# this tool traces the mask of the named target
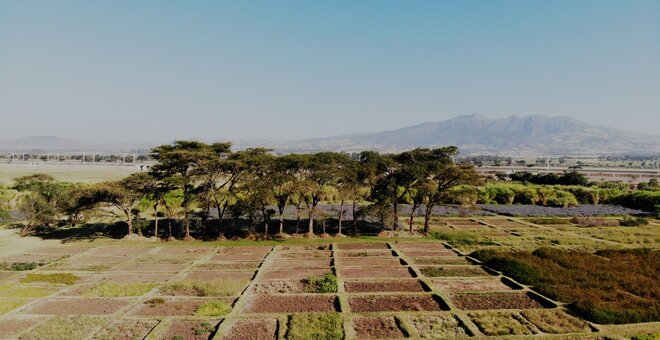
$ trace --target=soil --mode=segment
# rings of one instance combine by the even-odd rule
[[[20,262],[24,263],[31,262],[46,264],[60,259],[65,255],[53,254],[17,254],[1,258],[0,261],[10,263]]]
[[[211,339],[214,334],[217,330],[219,323],[218,321],[210,320],[173,320],[167,329],[162,333],[160,338],[169,340],[174,339],[199,340],[204,340]]]
[[[353,312],[375,312],[398,311],[432,311],[447,310],[446,306],[441,306],[431,295],[415,296],[400,296],[385,295],[381,296],[355,296],[349,298],[349,304]]]
[[[4,339],[7,338],[17,338],[19,334],[41,321],[41,318],[19,318],[14,319],[8,319],[0,320],[0,338]]]
[[[395,245],[397,249],[406,250],[448,250],[441,243],[437,242],[419,242],[411,243],[399,242]]]
[[[148,247],[105,247],[101,248],[97,248],[90,252],[94,254],[111,255],[118,255],[122,256],[133,255],[138,255],[145,254],[151,251],[154,248]]]
[[[276,258],[289,259],[298,259],[321,258],[328,258],[332,256],[332,252],[327,250],[315,250],[313,251],[309,251],[303,252],[305,251],[295,252],[279,252],[276,254]]]
[[[458,308],[464,310],[506,309],[524,309],[543,308],[542,304],[523,293],[496,293],[476,294],[466,293],[464,294],[452,294],[451,299],[452,303]]]
[[[110,282],[119,283],[164,283],[175,275],[169,274],[144,274],[136,273],[134,274],[108,274],[103,276],[103,280],[104,279]]]
[[[161,254],[206,254],[212,252],[213,248],[211,247],[163,247],[156,253]]]
[[[401,266],[400,258],[390,258],[343,258],[336,261],[338,266],[353,266],[376,267],[396,267]]]
[[[245,312],[252,313],[289,313],[312,312],[331,312],[336,311],[336,306],[338,301],[336,296],[320,295],[303,295],[291,296],[269,295],[255,295],[250,302],[246,303]]]
[[[464,257],[456,256],[441,256],[439,257],[416,257],[412,258],[412,262],[419,265],[462,265],[460,264],[467,265],[471,263]]]
[[[301,269],[297,270],[279,269],[274,269],[266,270],[262,272],[259,278],[266,280],[273,280],[296,279],[305,279],[311,276],[322,276],[330,271],[329,267],[328,269]]]
[[[215,298],[213,299],[198,299],[180,300],[182,299],[172,300],[164,299],[164,302],[160,303],[149,303],[148,301],[139,305],[132,311],[131,315],[148,316],[184,316],[193,315],[196,309],[203,304],[210,301],[220,301],[231,305],[234,299],[228,298],[229,299]]]
[[[6,278],[10,277],[16,273],[13,272],[0,272],[0,280],[2,280]]]
[[[89,265],[96,264],[103,264],[112,263],[110,264],[125,262],[135,257],[133,256],[113,256],[93,255],[88,256],[78,257],[68,260],[67,263],[78,263],[91,264]]]
[[[400,329],[394,317],[357,317],[352,320],[358,337],[362,339],[385,338],[403,338],[407,335]]]
[[[128,263],[124,263],[112,269],[112,271],[120,271],[143,272],[178,272],[184,269],[190,265],[188,264],[168,264],[164,263],[156,264],[148,264]]]
[[[255,284],[253,289],[254,293],[261,294],[280,294],[301,293],[305,293],[307,289],[307,284],[302,280],[276,280],[272,281],[262,281]]]
[[[458,256],[458,254],[453,251],[448,249],[443,249],[445,250],[413,250],[403,251],[404,254],[410,257],[434,256]]]
[[[413,277],[407,267],[402,267],[400,268],[339,268],[338,271],[339,276],[343,278],[384,278],[388,277],[393,278],[408,278]]]
[[[253,340],[268,340],[277,339],[277,327],[278,323],[277,319],[237,319],[230,327],[227,333],[223,337],[223,339],[230,340],[250,339]]]
[[[256,270],[262,262],[254,261],[249,262],[235,262],[213,263],[206,263],[197,265],[193,267],[193,270],[208,270],[212,271],[223,270]]]
[[[341,244],[337,244],[336,249],[343,250],[354,250],[375,249],[389,249],[388,245],[385,243],[339,243]]]
[[[361,292],[419,292],[424,291],[422,284],[416,280],[390,280],[386,281],[349,281],[344,283],[346,292],[352,293]]]
[[[104,315],[111,314],[128,305],[128,301],[115,299],[81,299],[75,298],[73,299],[52,299],[34,306],[26,312],[30,314],[41,314],[56,315],[71,314],[94,315]]]
[[[471,279],[436,279],[432,281],[435,287],[439,290],[451,292],[478,291],[488,292],[491,291],[508,291],[513,289],[506,285],[499,280],[495,279],[481,278],[473,278]]]
[[[357,251],[359,250],[353,251],[344,250],[342,251],[336,251],[336,257],[342,258],[343,257],[356,257],[360,258],[375,257],[390,257],[394,256],[391,250],[371,250]]]
[[[61,246],[63,247],[47,247],[35,249],[30,250],[29,253],[34,254],[41,254],[62,255],[72,255],[81,253],[89,250],[92,248],[74,247],[67,247]]]
[[[271,268],[287,268],[291,269],[298,268],[326,268],[331,266],[332,259],[328,258],[329,259],[311,259],[289,260],[279,260],[272,263]]]
[[[195,271],[186,273],[183,279],[186,280],[251,280],[255,273],[254,271]]]
[[[254,261],[261,260],[267,255],[258,253],[244,253],[246,254],[240,253],[237,254],[233,253],[223,253],[217,254],[212,256],[209,262],[235,261]]]
[[[104,327],[93,336],[93,339],[98,340],[104,339],[111,340],[125,340],[142,339],[160,322],[157,320],[134,320],[126,319],[116,321]]]
[[[241,253],[259,253],[265,255],[269,253],[272,249],[272,247],[270,246],[234,246],[230,247],[224,248],[219,252],[224,253],[232,254]]]

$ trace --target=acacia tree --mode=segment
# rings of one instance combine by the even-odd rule
[[[296,190],[295,183],[295,173],[296,167],[295,156],[287,155],[272,159],[272,165],[269,169],[268,176],[279,215],[279,224],[277,238],[285,238],[284,227],[284,213],[287,203],[289,203]]]

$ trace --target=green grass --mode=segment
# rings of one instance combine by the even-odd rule
[[[34,274],[30,273],[20,281],[24,283],[38,282],[42,282],[54,284],[58,284],[73,285],[80,277],[70,273],[41,274]]]
[[[219,301],[210,301],[199,306],[195,312],[195,316],[220,316],[225,315],[231,312],[232,308],[229,304]]]
[[[13,310],[27,303],[27,300],[21,299],[9,299],[5,300],[0,300],[0,314],[4,314]]]
[[[245,287],[249,281],[243,280],[212,280],[206,281],[198,280],[190,281],[182,281],[170,283],[161,288],[162,292],[169,295],[178,295],[187,292],[192,291],[195,296],[204,296],[213,297],[238,295]]]
[[[31,298],[44,297],[53,294],[55,290],[50,287],[42,287],[22,286],[18,286],[14,284],[4,284],[0,286],[0,297],[17,298]]]
[[[137,296],[143,295],[147,293],[158,285],[153,283],[129,283],[123,284],[103,281],[85,290],[82,295],[86,297],[114,297]]]
[[[337,276],[336,278],[335,274],[330,272],[320,277],[311,277],[306,280],[308,287],[308,291],[312,293],[336,293],[338,289]]]
[[[339,340],[343,339],[343,335],[342,319],[340,313],[305,313],[301,314],[294,314],[289,317],[289,325],[286,338],[290,340],[306,340],[310,339],[319,340]]]
[[[96,317],[80,316],[55,316],[23,335],[18,339],[25,340],[33,340],[51,339],[58,340],[79,339],[88,338],[96,328],[107,320]]]

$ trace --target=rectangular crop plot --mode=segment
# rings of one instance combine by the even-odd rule
[[[385,243],[339,243],[341,244],[337,244],[335,249],[342,250],[357,250],[378,249],[389,249],[389,246]]]
[[[397,249],[406,250],[445,250],[447,249],[444,245],[439,242],[399,242],[395,245]]]
[[[131,314],[141,316],[187,316],[194,315],[196,310],[205,303],[212,301],[217,301],[225,303],[231,307],[235,299],[229,298],[197,299],[182,300],[180,299],[171,299],[155,298],[146,301],[133,309]]]
[[[320,268],[326,268],[331,266],[332,262],[332,258],[323,258],[319,259],[301,259],[297,260],[291,259],[282,259],[271,262],[270,268],[284,268],[293,269]]]
[[[120,339],[124,340],[141,339],[145,337],[159,322],[158,320],[140,320],[120,319],[105,326],[92,337],[95,339]]]
[[[271,269],[265,270],[260,274],[259,279],[268,280],[295,279],[304,279],[308,278],[312,276],[322,276],[327,273],[331,271],[329,268],[325,269],[321,268],[315,269],[299,269],[295,270],[285,269]]]
[[[408,267],[401,267],[399,268],[338,268],[337,270],[340,277],[349,279],[354,278],[407,278],[414,277]]]
[[[190,265],[188,264],[171,264],[165,263],[153,264],[131,263],[125,263],[113,268],[112,271],[118,271],[141,272],[178,272],[184,269]]]
[[[401,329],[396,319],[392,316],[386,317],[355,317],[353,320],[353,324],[358,338],[362,339],[405,338],[407,334]]]
[[[173,274],[148,274],[135,273],[131,274],[106,274],[101,278],[110,282],[119,283],[161,283],[165,282],[174,276]]]
[[[291,313],[314,312],[332,312],[337,310],[338,300],[336,296],[320,295],[298,295],[294,296],[270,295],[256,295],[247,303],[244,311],[250,313]]]
[[[479,312],[467,314],[483,334],[491,336],[518,335],[529,335],[534,334],[528,323],[524,321],[522,317],[516,313],[508,312]]]
[[[393,258],[341,258],[336,260],[336,265],[346,267],[352,266],[363,267],[397,267],[402,265],[399,258],[391,257]]]
[[[376,257],[390,257],[394,256],[393,250],[386,250],[339,250],[335,251],[335,257],[342,258],[351,258],[355,257],[359,258]]]
[[[253,261],[262,260],[267,254],[255,253],[244,253],[246,254],[238,253],[220,253],[212,256],[208,261],[209,262],[233,261]]]
[[[102,247],[98,248],[95,248],[88,254],[107,255],[134,256],[148,253],[155,248],[147,247]]]
[[[192,270],[198,271],[223,271],[232,270],[256,270],[261,265],[261,261],[251,261],[243,262],[234,261],[230,262],[204,263],[195,265]]]
[[[164,254],[189,255],[196,254],[200,255],[207,254],[213,251],[215,249],[212,247],[163,247],[158,250],[157,254]]]
[[[277,339],[278,319],[267,318],[269,319],[239,319],[234,321],[231,325],[228,331],[224,334],[222,338],[228,340],[255,339],[264,340]]]
[[[457,256],[459,255],[455,252],[449,249],[439,249],[437,250],[413,250],[403,251],[403,253],[407,256],[412,257],[435,256]]]
[[[275,253],[275,259],[301,259],[324,258],[329,258],[332,256],[332,252],[329,250],[311,250],[309,251],[288,251],[284,252],[284,251]]]
[[[183,277],[184,280],[251,280],[255,273],[254,271],[195,271],[186,273]]]
[[[449,310],[446,305],[438,296],[428,295],[403,296],[383,295],[374,295],[372,296],[359,296],[349,297],[349,303],[350,307],[353,312],[378,312],[401,311],[434,311]]]
[[[481,294],[475,293],[459,293],[451,295],[451,302],[458,308],[464,310],[477,310],[500,309],[525,309],[544,308],[541,302],[538,301],[528,294],[522,293],[485,293]]]
[[[346,292],[352,293],[367,292],[420,292],[425,291],[424,287],[420,281],[416,280],[397,280],[375,281],[370,280],[368,281],[348,281],[344,283]]]
[[[472,278],[468,279],[433,279],[433,286],[440,290],[450,292],[465,292],[469,291],[478,292],[505,291],[509,291],[513,289],[512,287],[504,283],[500,279],[482,278]]]
[[[128,300],[110,299],[90,299],[76,298],[74,299],[58,299],[48,300],[30,308],[26,313],[33,314],[37,314],[60,315],[67,314],[71,315],[75,314],[94,315],[103,315],[112,314],[116,312],[120,309],[128,305]]]
[[[489,274],[479,266],[446,266],[442,267],[421,267],[420,270],[425,276],[430,277],[470,277],[485,276],[489,276]]]
[[[464,337],[472,335],[464,326],[462,322],[453,315],[449,314],[442,315],[418,315],[409,317],[410,322],[418,332],[420,336],[424,338],[441,339],[451,339],[459,337]]]
[[[219,322],[214,320],[172,320],[171,322],[160,338],[163,339],[175,339],[198,340],[204,340],[211,339],[217,330]]]
[[[457,256],[428,256],[426,257],[416,257],[412,258],[412,262],[419,265],[467,265],[471,264],[465,257]]]

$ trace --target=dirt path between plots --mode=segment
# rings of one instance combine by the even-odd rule
[[[18,235],[18,229],[0,229],[0,257],[20,253],[24,253],[31,249],[35,249],[39,247],[60,245],[60,243],[55,240],[43,240],[39,238],[30,236],[26,237],[22,237]]]

